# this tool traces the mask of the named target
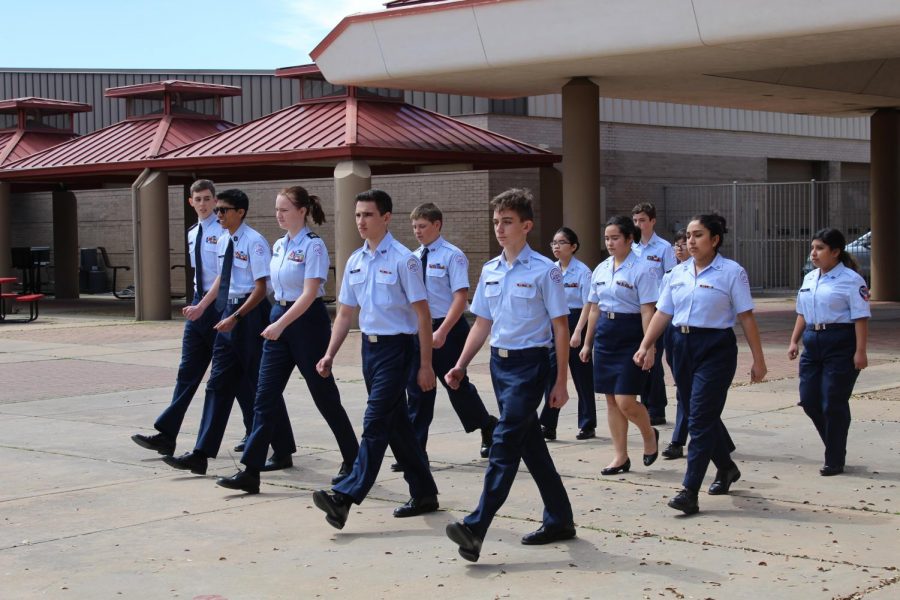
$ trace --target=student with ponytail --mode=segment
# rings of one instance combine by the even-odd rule
[[[813,422],[825,446],[825,464],[820,470],[821,476],[834,476],[844,471],[848,432],[851,420],[849,401],[859,372],[867,366],[867,348],[868,320],[870,316],[869,291],[862,276],[857,272],[855,260],[845,250],[846,241],[842,233],[835,228],[825,228],[813,235],[810,258],[815,269],[805,276],[797,297],[797,318],[788,349],[788,358],[794,361],[800,354],[800,405]],[[802,355],[798,352],[801,336],[803,345]]]
[[[221,477],[215,482],[220,486],[258,494],[261,471],[277,470],[293,466],[291,455],[274,454],[267,462],[266,455],[270,441],[275,437],[294,439],[282,393],[295,366],[302,374],[314,402],[335,436],[342,455],[343,464],[333,481],[340,481],[350,470],[358,452],[358,441],[344,408],[333,375],[321,378],[314,367],[327,348],[331,332],[331,322],[322,299],[329,268],[328,252],[322,239],[307,228],[308,219],[319,225],[326,220],[319,198],[309,194],[303,187],[295,186],[283,190],[276,196],[275,211],[278,226],[288,232],[274,244],[270,268],[275,300],[270,316],[270,324],[260,334],[265,339],[254,408],[253,426],[241,459],[246,468],[230,477]]]

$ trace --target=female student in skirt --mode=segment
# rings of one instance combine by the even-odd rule
[[[859,372],[867,366],[868,321],[870,317],[869,292],[864,279],[857,273],[855,261],[844,249],[846,240],[838,229],[826,228],[817,232],[812,239],[810,258],[815,269],[805,277],[797,297],[797,316],[788,351],[789,360],[797,359],[801,335],[804,349],[800,359],[800,405],[813,422],[825,446],[825,464],[820,470],[821,476],[834,476],[844,471],[847,439],[851,418],[849,400]]]
[[[582,311],[587,304],[590,285],[591,269],[574,256],[579,247],[578,235],[569,227],[562,227],[554,235],[551,245],[551,250],[563,275],[563,283],[567,305],[569,309],[568,322],[571,335],[570,346],[574,351],[570,351],[568,364],[578,398],[578,432],[575,439],[584,440],[594,438],[596,426],[596,406],[593,387],[592,361],[582,363],[577,353],[582,349],[583,330],[587,324],[588,311]],[[555,439],[560,409],[551,407],[549,401],[556,365],[555,352],[551,346],[550,358],[551,362],[551,374],[545,394],[545,403],[540,415],[540,421],[544,438],[551,440]]]
[[[608,220],[605,232],[605,244],[611,256],[594,270],[591,280],[591,289],[588,301],[591,305],[585,343],[580,355],[582,361],[587,362],[593,347],[594,391],[607,397],[607,417],[615,454],[608,466],[600,471],[602,475],[612,475],[630,471],[631,463],[627,450],[627,434],[629,421],[635,424],[641,432],[644,444],[643,463],[647,467],[657,459],[659,431],[651,427],[648,411],[636,398],[645,385],[647,374],[631,361],[653,315],[660,282],[655,270],[631,251],[637,231],[630,217],[618,216]]]
[[[698,494],[710,462],[717,466],[716,478],[708,490],[711,495],[726,494],[741,474],[730,455],[732,449],[726,428],[721,418],[728,391],[737,367],[737,348],[733,325],[739,319],[752,354],[751,382],[762,381],[767,371],[757,324],[752,311],[754,307],[746,271],[737,263],[718,254],[727,230],[724,218],[716,214],[706,214],[693,217],[687,228],[688,250],[692,258],[674,267],[660,294],[657,310],[633,360],[646,371],[654,362],[653,345],[671,320],[676,328],[673,345],[673,372],[688,409],[690,442],[682,490],[668,502],[669,506],[688,514],[699,512]]]

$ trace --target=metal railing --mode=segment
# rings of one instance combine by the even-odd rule
[[[808,258],[811,235],[825,226],[839,228],[850,242],[870,230],[869,181],[847,181],[821,182],[812,180],[807,182],[783,183],[737,183],[714,185],[664,185],[664,210],[661,216],[666,231],[672,232],[687,225],[692,215],[714,211],[726,218],[729,230],[722,249],[723,254],[741,263],[747,271],[753,288],[769,290],[796,289],[802,279],[804,266]]]

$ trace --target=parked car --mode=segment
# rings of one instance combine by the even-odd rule
[[[857,261],[859,273],[864,277],[868,285],[871,285],[871,230],[845,246],[845,250]],[[810,259],[808,257],[803,268],[803,274],[804,276],[814,269]]]

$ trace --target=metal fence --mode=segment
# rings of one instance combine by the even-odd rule
[[[747,271],[753,288],[769,290],[796,289],[802,279],[804,266],[808,258],[811,235],[825,226],[841,229],[849,243],[870,230],[869,181],[812,182],[785,183],[737,183],[718,185],[664,185],[664,210],[661,216],[671,233],[686,225],[694,214],[716,211],[727,219],[729,232],[722,250],[723,254],[741,263]]]

